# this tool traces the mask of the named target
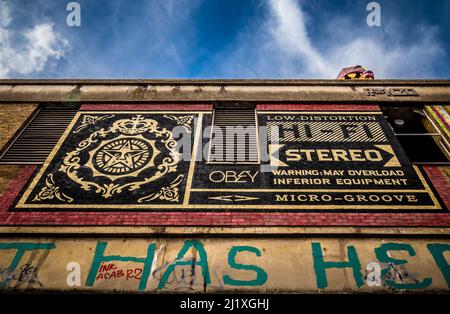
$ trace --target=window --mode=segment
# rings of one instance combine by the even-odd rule
[[[211,135],[211,144],[209,154],[208,162],[213,163],[259,163],[257,128],[257,119],[255,107],[251,105],[239,104],[221,104],[214,107]]]
[[[448,141],[439,129],[433,120],[423,107],[384,107],[382,109],[387,119],[404,150],[411,162],[417,164],[450,164],[447,157],[450,156],[450,145]]]
[[[71,108],[62,108],[54,106],[42,106],[31,120],[21,131],[3,153],[0,159],[0,164],[42,164],[56,144],[75,115],[78,110]]]

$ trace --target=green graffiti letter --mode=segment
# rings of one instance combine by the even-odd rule
[[[314,270],[316,275],[316,282],[318,288],[326,288],[328,284],[327,282],[326,269],[335,268],[352,268],[353,272],[354,279],[358,288],[364,285],[363,277],[361,273],[361,266],[354,246],[348,246],[347,248],[348,262],[342,262],[324,261],[322,249],[320,243],[311,243],[314,266]]]
[[[244,280],[237,280],[232,278],[228,275],[223,275],[223,280],[224,284],[236,286],[252,286],[263,285],[267,280],[267,273],[263,269],[259,267],[254,265],[250,265],[240,264],[235,261],[236,256],[239,252],[243,252],[245,251],[255,253],[258,257],[262,256],[260,250],[254,247],[248,246],[233,246],[230,251],[228,255],[228,263],[231,267],[235,269],[255,271],[256,275],[256,279],[246,281]]]
[[[11,272],[15,271],[19,264],[26,251],[43,250],[50,250],[56,247],[54,243],[39,243],[17,242],[13,243],[0,243],[0,250],[15,250],[16,252],[9,266],[6,270],[7,272]],[[0,282],[0,288],[4,288],[8,286],[10,282],[13,278],[13,276],[5,276],[6,279]]]
[[[381,263],[387,263],[391,265],[400,265],[407,264],[407,261],[402,259],[396,259],[389,256],[388,253],[390,251],[406,251],[411,257],[416,255],[415,251],[412,246],[408,244],[398,243],[384,243],[374,250],[377,258]],[[385,284],[390,287],[396,289],[423,289],[429,286],[432,282],[432,278],[426,278],[421,282],[405,284],[397,283],[393,280],[389,279],[384,280]],[[382,278],[386,276],[390,272],[390,268],[384,268],[381,273]]]
[[[187,240],[182,247],[173,263],[169,265],[162,277],[157,288],[160,289],[164,288],[170,275],[175,269],[176,266],[187,265],[194,266],[198,265],[201,266],[205,286],[210,283],[210,276],[208,267],[208,263],[207,254],[203,246],[200,241],[194,240]],[[192,247],[196,249],[200,257],[200,261],[184,260],[184,256],[188,251]]]
[[[444,278],[446,282],[448,287],[450,288],[450,266],[448,262],[446,260],[444,256],[444,251],[450,251],[450,245],[447,244],[431,243],[426,246],[432,255]]]
[[[108,242],[97,242],[97,244],[93,260],[91,264],[91,268],[86,281],[86,286],[93,286],[96,278],[97,274],[102,262],[106,262],[106,263],[115,261],[126,262],[131,262],[140,263],[144,264],[144,265],[138,289],[141,291],[145,290],[150,273],[155,251],[156,244],[154,243],[150,244],[147,249],[147,253],[146,257],[142,258],[126,256],[121,256],[113,255],[105,256],[104,253]]]

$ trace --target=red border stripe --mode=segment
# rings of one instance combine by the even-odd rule
[[[213,107],[212,104],[83,104],[80,108],[80,110],[87,111],[114,111],[139,110],[143,111],[162,110],[191,111],[189,110],[196,111],[212,111]]]
[[[270,111],[283,110],[292,111],[296,110],[303,111],[310,111],[315,110],[322,111],[331,110],[336,111],[334,110],[355,111],[380,111],[379,105],[364,105],[354,104],[356,105],[348,104],[343,104],[345,105],[339,104],[257,104],[257,110],[264,111]]]
[[[0,197],[0,213],[6,211],[14,202],[20,192],[30,178],[37,167],[33,165],[29,166],[24,166],[13,180],[10,181],[8,187]]]
[[[450,213],[374,213],[369,212],[351,213],[315,212],[310,213],[300,212],[191,212],[184,211],[180,212],[74,212],[55,212],[6,212],[7,208],[11,205],[33,173],[35,166],[26,166],[11,183],[9,187],[0,199],[1,208],[0,215],[0,225],[39,225],[72,226],[80,225],[101,226],[362,226],[370,226],[387,227],[391,226],[406,227],[445,227],[450,226]],[[448,207],[450,204],[450,185],[440,170],[435,166],[428,166],[424,169]]]

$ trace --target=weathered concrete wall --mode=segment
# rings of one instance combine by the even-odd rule
[[[44,238],[0,239],[0,287],[5,290],[39,289],[52,290],[148,292],[219,292],[223,291],[286,292],[361,292],[450,291],[450,239],[415,239],[385,238],[381,239],[321,238],[286,238],[268,237],[264,238],[201,238],[197,239],[175,238],[65,238]],[[370,286],[368,282],[376,272],[370,262],[378,262],[381,272],[380,286]]]
[[[213,100],[224,101],[256,101],[260,102],[271,101],[281,102],[292,101],[316,102],[323,103],[350,102],[390,103],[396,106],[400,103],[449,103],[450,95],[450,84],[448,80],[441,81],[435,80],[424,81],[400,80],[375,80],[227,80],[56,80],[0,80],[0,99],[9,102],[26,102],[30,101],[45,102],[70,102],[74,101],[89,102],[113,102],[122,101],[131,102],[154,101],[209,101]]]

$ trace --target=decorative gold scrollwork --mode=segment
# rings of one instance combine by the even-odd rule
[[[123,119],[119,120],[114,123],[112,128],[119,131],[123,134],[130,135],[135,135],[147,132],[153,132],[157,131],[158,122],[152,119],[144,119],[141,115],[137,115],[130,119]]]
[[[93,125],[100,121],[114,117],[115,115],[94,116],[91,115],[84,115],[80,125],[72,132],[74,133],[78,133],[82,130],[91,125]]]
[[[191,124],[194,117],[194,115],[181,116],[165,115],[164,116],[164,117],[174,121],[179,125],[183,126],[189,134],[190,132],[191,134],[192,130]]]
[[[103,128],[94,132],[87,138],[79,143],[75,150],[67,153],[59,170],[65,173],[72,180],[80,185],[81,189],[88,191],[94,190],[105,198],[109,198],[115,194],[119,194],[126,189],[130,191],[137,190],[143,185],[156,180],[168,173],[177,171],[177,165],[180,160],[180,156],[176,149],[177,144],[173,137],[173,133],[165,128],[160,129],[156,120],[143,118],[140,114],[130,119],[123,119],[115,121],[111,127],[107,129]],[[96,182],[85,179],[79,175],[79,169],[83,166],[79,163],[81,159],[80,155],[100,141],[102,141],[98,147],[105,144],[103,139],[111,134],[120,134],[130,136],[142,134],[146,132],[154,133],[157,138],[162,138],[161,141],[169,152],[169,156],[163,158],[160,164],[156,165],[156,171],[153,175],[144,177],[142,180],[121,184],[109,183],[100,184]],[[125,159],[130,157],[124,153],[123,156],[117,156],[115,160],[108,158],[104,159],[112,164],[121,158]],[[132,150],[136,151],[139,149],[131,147]],[[152,166],[149,159],[149,163],[147,167]],[[140,168],[139,172],[146,168]],[[123,143],[128,145],[127,140]],[[89,163],[84,166],[90,167]],[[91,153],[90,162],[93,156]],[[145,139],[141,136],[140,139]]]
[[[174,202],[179,202],[179,190],[178,186],[183,182],[184,176],[183,174],[180,174],[176,179],[172,181],[168,187],[164,187],[160,189],[160,191],[138,199],[138,203],[147,202],[152,201],[156,199],[169,201]]]
[[[40,191],[33,199],[33,201],[40,201],[57,198],[59,200],[65,202],[73,202],[73,199],[70,197],[61,192],[60,189],[55,183],[53,179],[53,174],[48,174],[45,181],[45,185]]]

